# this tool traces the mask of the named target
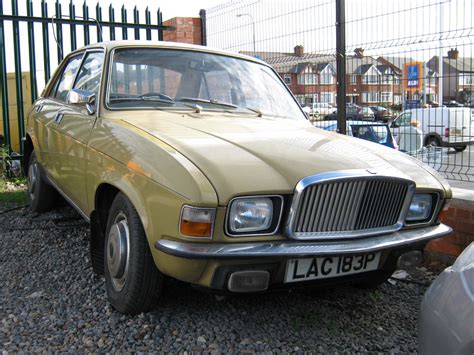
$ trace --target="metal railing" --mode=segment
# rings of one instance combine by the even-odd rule
[[[334,125],[324,124],[324,128],[337,129],[341,133],[361,137],[360,132],[354,130],[354,120],[386,123],[400,149],[430,165],[449,179],[474,182],[474,102],[474,2],[462,0],[363,0],[300,0],[296,1],[243,0],[225,2],[221,5],[201,11],[207,45],[258,57],[275,68],[302,106],[306,106],[312,120],[334,120]],[[372,134],[372,139],[388,145],[387,138]]]
[[[2,112],[2,135],[3,145],[12,153],[12,142],[17,140],[18,154],[14,156],[20,159],[23,152],[22,140],[24,132],[25,107],[29,106],[38,96],[38,82],[44,80],[44,85],[50,79],[53,67],[57,66],[68,52],[78,48],[78,43],[84,45],[105,40],[117,40],[120,35],[116,34],[116,29],[121,29],[121,39],[129,39],[129,30],[134,32],[130,38],[152,40],[153,36],[156,40],[163,40],[163,30],[171,30],[169,26],[163,26],[162,14],[159,8],[156,12],[156,23],[152,24],[152,15],[147,6],[144,12],[144,16],[140,18],[140,12],[135,5],[133,12],[133,22],[128,22],[126,6],[122,5],[120,9],[120,20],[116,20],[116,11],[112,3],[108,8],[107,20],[104,20],[102,8],[98,2],[95,8],[95,15],[91,16],[86,1],[82,6],[81,17],[76,12],[76,5],[71,1],[68,6],[67,16],[63,11],[61,1],[54,2],[54,15],[47,14],[50,9],[46,0],[41,0],[41,14],[35,15],[33,11],[33,0],[26,0],[26,14],[20,14],[17,0],[12,0],[10,13],[6,14],[3,0],[0,0],[0,96]],[[13,62],[14,84],[14,93],[9,92],[7,69]],[[27,53],[28,57],[29,77],[22,76],[22,58]],[[5,39],[12,39],[13,49],[8,53],[8,43]],[[91,38],[91,27],[96,29],[95,38]],[[16,98],[11,104],[8,98],[13,94]],[[7,26],[11,26],[11,33],[6,34]],[[22,24],[26,24],[27,31],[22,31]],[[24,92],[24,86],[29,86],[29,92]],[[12,112],[11,106],[16,106],[16,112]],[[41,62],[38,66],[38,57],[42,55]],[[18,131],[12,136],[12,128]],[[56,59],[51,55],[56,51]],[[69,27],[69,33],[63,27]],[[25,85],[25,80],[29,81],[29,85]],[[82,33],[77,30],[82,27]],[[42,71],[42,78],[38,75]],[[70,43],[69,47],[64,45]]]

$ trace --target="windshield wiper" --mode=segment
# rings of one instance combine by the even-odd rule
[[[187,97],[183,97],[176,101],[189,102],[199,102],[211,104],[216,105],[224,106],[233,108],[237,108],[238,106],[231,103],[227,103],[222,101],[211,99],[206,99]]]
[[[176,101],[169,96],[161,93],[159,94],[154,95],[150,95],[144,94],[146,95],[141,95],[140,98],[147,101],[154,101],[159,102],[176,103],[174,102]]]
[[[175,101],[174,100],[170,98],[170,100],[166,99],[156,96],[146,96],[144,97],[126,97],[109,99],[109,101],[114,102],[131,102],[136,101],[134,102],[142,101],[146,101],[162,103],[170,104],[174,105]]]
[[[257,113],[257,117],[261,117],[263,116],[263,112],[261,110],[253,108],[247,107],[246,108],[247,110]]]

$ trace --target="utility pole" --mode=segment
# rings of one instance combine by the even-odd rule
[[[345,27],[345,0],[336,0],[336,59],[337,81],[337,123],[338,133],[346,135],[346,50]]]

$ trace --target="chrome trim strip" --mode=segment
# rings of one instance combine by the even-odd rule
[[[295,188],[295,192],[288,217],[285,229],[285,233],[290,239],[303,240],[319,240],[330,239],[332,240],[344,238],[361,238],[389,232],[394,232],[400,230],[404,225],[404,220],[416,188],[415,183],[405,175],[401,175],[396,176],[377,172],[372,169],[353,169],[322,173],[306,177],[299,181]],[[378,228],[350,231],[321,232],[305,233],[298,233],[294,232],[296,227],[295,224],[297,216],[297,211],[301,202],[301,198],[305,188],[312,185],[330,182],[343,181],[367,181],[371,179],[377,179],[389,181],[399,181],[406,182],[408,186],[408,190],[397,222],[394,226]]]
[[[59,186],[50,178],[48,174],[45,174],[47,182],[56,189],[59,194],[80,214],[88,223],[90,223],[90,219],[87,215],[77,204],[73,202],[71,198],[69,198],[63,190],[59,188]]]
[[[414,243],[423,242],[446,235],[452,231],[450,227],[443,224],[417,229],[409,229],[374,237],[352,240],[343,240],[320,242],[302,242],[289,241],[241,243],[221,243],[217,244],[193,243],[187,243],[170,240],[160,240],[155,243],[155,248],[167,254],[179,257],[193,259],[236,259],[305,257],[365,253],[406,246]]]
[[[251,195],[249,196],[241,196],[232,198],[229,202],[228,205],[225,218],[224,225],[225,234],[231,237],[236,237],[236,238],[240,237],[259,236],[264,236],[275,235],[279,229],[283,213],[284,205],[284,200],[283,196],[279,195]],[[276,198],[280,198],[281,202],[281,205],[279,214],[278,221],[275,228],[272,232],[268,233],[261,233],[255,232],[238,234],[234,234],[228,230],[228,216],[229,218],[231,204],[236,200],[240,199],[259,198],[266,198],[264,197]]]

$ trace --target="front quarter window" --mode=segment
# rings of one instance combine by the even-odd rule
[[[111,109],[148,109],[158,106],[162,109],[189,109],[189,105],[198,104],[206,110],[224,110],[228,112],[245,112],[252,115],[257,112],[278,118],[305,119],[304,114],[280,78],[268,66],[243,59],[224,55],[190,50],[153,48],[124,48],[114,50],[107,100],[107,107]]]

